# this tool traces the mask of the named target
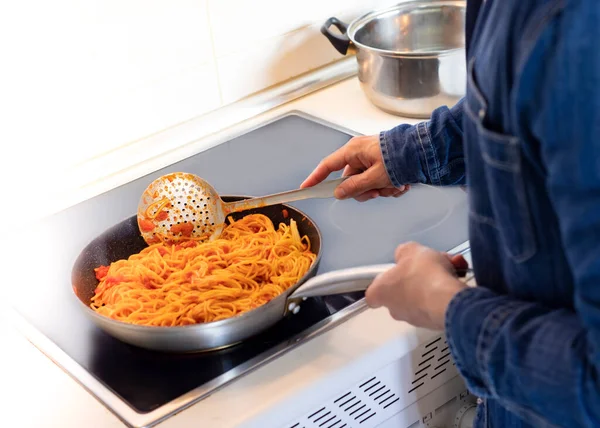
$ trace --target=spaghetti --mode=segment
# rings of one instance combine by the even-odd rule
[[[101,266],[95,269],[99,283],[91,300],[91,308],[98,313],[116,320],[139,325],[158,326],[180,326],[221,320],[241,314],[268,302],[299,281],[316,259],[316,255],[311,251],[308,236],[300,236],[295,220],[291,219],[289,225],[281,223],[276,230],[269,218],[261,214],[250,214],[237,221],[230,220],[219,239],[200,243],[193,240],[171,245],[160,243],[151,245],[125,260],[118,260],[107,266]]]

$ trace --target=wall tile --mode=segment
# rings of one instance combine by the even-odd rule
[[[78,161],[148,135],[219,106],[220,100],[209,25],[206,0],[95,0],[84,2],[76,0],[57,0],[50,2],[26,0],[15,5],[13,11],[15,24],[9,28],[13,41],[8,57],[14,69],[8,97],[13,97],[10,122],[21,129],[12,140],[38,146],[40,153],[59,154],[57,161],[62,165]]]
[[[82,114],[70,129],[73,138],[83,132],[88,138],[72,149],[71,155],[78,159],[87,158],[159,131],[215,109],[221,105],[216,73],[215,64],[205,64],[167,76],[138,88],[100,99],[97,105]]]
[[[320,33],[319,24],[303,28],[294,32],[264,40],[242,51],[224,56],[217,59],[217,67],[219,75],[223,100],[225,104],[235,101],[248,95],[330,62],[343,58]]]
[[[343,58],[320,32],[321,25],[328,17],[335,16],[347,22],[369,11],[397,4],[398,0],[375,0],[368,2],[357,0],[308,0],[304,2],[295,2],[268,0],[257,0],[253,2],[247,2],[240,0],[209,0],[209,14],[214,40],[217,65],[223,98],[223,102],[227,104],[281,82],[329,63]],[[311,24],[303,26],[307,21]],[[239,16],[234,18],[234,12]]]
[[[244,0],[208,0],[210,20],[215,47],[215,53],[217,57],[222,56],[252,48],[256,42],[294,31],[313,23],[314,13],[314,0],[297,1],[263,0],[250,1]]]
[[[77,60],[104,90],[126,90],[155,81],[164,76],[211,61],[213,57],[210,32],[208,21],[206,0],[172,0],[167,2],[160,0],[141,0],[125,1],[94,1],[95,9],[90,15],[88,24],[78,37],[80,50]]]
[[[331,16],[336,15],[345,19],[354,17],[368,11],[399,2],[401,0],[308,0],[300,1],[278,0],[208,0],[210,20],[215,44],[215,52],[218,57],[241,51],[252,47],[254,43],[297,30],[306,26],[318,23],[322,23]]]

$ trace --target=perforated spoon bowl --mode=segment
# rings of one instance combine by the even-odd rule
[[[345,177],[323,182],[310,188],[293,190],[276,194],[233,202],[224,202],[214,188],[202,178],[190,173],[177,172],[162,176],[152,182],[143,193],[138,204],[138,225],[143,238],[149,244],[164,242],[170,243],[191,240],[212,240],[219,237],[225,225],[225,220],[229,214],[261,207],[313,198],[333,198],[335,188],[347,178]]]

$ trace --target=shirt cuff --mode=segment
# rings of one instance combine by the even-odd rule
[[[396,188],[406,184],[420,183],[424,183],[426,179],[421,167],[421,154],[422,150],[419,143],[418,128],[421,124],[417,125],[411,125],[403,124],[386,131],[381,132],[379,137],[382,156],[386,170],[391,182]]]

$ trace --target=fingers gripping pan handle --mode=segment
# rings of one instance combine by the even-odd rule
[[[295,290],[287,299],[299,299],[307,297],[312,297],[346,293],[366,290],[376,277],[385,272],[394,266],[394,264],[380,264],[346,269],[330,272],[311,278]]]

